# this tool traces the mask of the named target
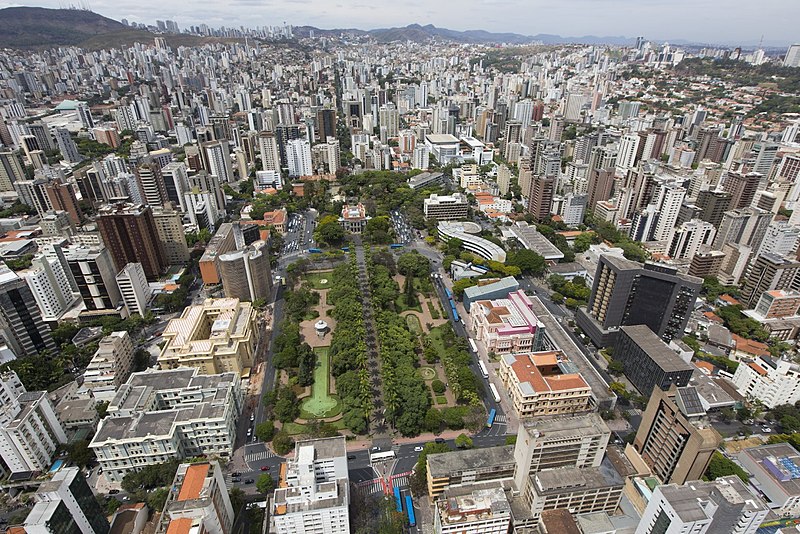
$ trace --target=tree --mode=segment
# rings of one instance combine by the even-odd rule
[[[621,361],[617,360],[612,360],[608,367],[608,372],[613,375],[618,376],[624,374],[624,365]]]
[[[528,274],[537,277],[542,276],[546,270],[546,264],[544,258],[536,252],[526,249],[517,250],[509,252],[507,256],[506,265],[518,267],[524,274]]]
[[[272,446],[276,453],[280,455],[284,455],[291,451],[294,444],[293,440],[288,433],[283,430],[275,434],[272,441]]]
[[[275,434],[275,429],[273,421],[267,420],[255,426],[255,435],[260,441],[265,442],[271,442]]]
[[[79,440],[69,445],[68,450],[68,454],[70,461],[80,468],[86,467],[94,457],[94,453],[89,447],[89,442],[86,440]]]
[[[786,415],[780,419],[780,425],[783,430],[788,433],[794,433],[800,430],[800,421],[797,417],[790,415]]]
[[[418,456],[418,460],[409,481],[412,493],[419,496],[427,492],[427,455],[432,454],[450,452],[450,447],[445,443],[439,443],[429,442],[424,445],[423,449]]]
[[[265,495],[269,494],[274,490],[276,485],[274,479],[269,473],[261,474],[256,483],[256,487],[259,492]]]
[[[446,386],[445,385],[441,380],[436,379],[432,381],[431,386],[434,392],[435,393],[439,395],[444,394],[446,390]]]
[[[424,429],[429,432],[437,433],[441,431],[443,425],[443,421],[441,412],[434,408],[429,408],[426,414],[424,424]]]
[[[339,223],[337,217],[333,215],[329,215],[322,218],[318,223],[314,233],[316,242],[324,243],[330,246],[335,246],[341,244],[345,237],[345,231]]]
[[[412,275],[420,278],[427,276],[430,270],[430,262],[426,257],[413,250],[414,251],[402,253],[397,261],[397,270],[405,276]]]
[[[98,416],[101,419],[105,418],[107,414],[107,409],[109,405],[109,401],[99,401],[95,406]]]
[[[749,482],[749,476],[741,467],[731,460],[722,455],[719,451],[715,451],[713,454],[707,470],[703,478],[706,480],[714,480],[719,477],[732,475],[736,475],[746,484]]]
[[[446,255],[458,256],[460,251],[463,246],[463,240],[456,238],[450,238],[446,243]]]
[[[468,449],[473,447],[473,441],[470,437],[463,433],[461,433],[456,437],[455,442],[456,447],[460,449]]]

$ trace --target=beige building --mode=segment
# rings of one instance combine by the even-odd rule
[[[435,502],[434,530],[435,534],[457,534],[468,533],[485,534],[504,533],[508,532],[512,521],[511,508],[503,488],[496,487],[483,489],[447,492],[446,498]]]
[[[204,374],[215,374],[227,372],[234,372],[241,375],[245,370],[253,365],[257,334],[255,319],[256,313],[251,303],[234,298],[223,298],[219,299],[207,299],[201,304],[187,307],[179,318],[171,320],[162,334],[165,344],[157,361],[162,369],[173,369],[179,367],[194,367]]]
[[[162,208],[153,210],[153,218],[158,236],[163,246],[166,262],[170,265],[188,264],[190,255],[182,222],[182,217],[181,213],[173,209],[172,204],[168,202]]]
[[[426,459],[428,488],[428,493],[432,501],[438,498],[448,489],[496,480],[511,480],[514,474],[515,466],[513,454],[514,446],[500,446],[487,448],[452,451],[447,453],[429,454]]]
[[[230,534],[234,520],[234,511],[226,485],[222,469],[217,461],[198,463],[184,463],[179,466],[172,485],[172,489],[165,504],[157,530],[159,534],[179,534],[197,532],[209,534]]]
[[[690,480],[700,480],[707,469],[713,453],[722,441],[721,436],[711,426],[705,417],[705,413],[695,387],[672,388],[668,393],[656,387],[652,393],[632,446],[656,476],[666,483],[682,484]]]
[[[110,388],[115,390],[127,380],[131,372],[134,356],[134,347],[128,331],[118,331],[104,337],[99,343],[98,348],[83,375],[83,387],[92,390],[102,388]]]
[[[341,212],[341,215],[338,220],[340,225],[347,231],[353,233],[362,233],[365,227],[367,222],[371,217],[367,216],[365,208],[361,203],[354,205],[344,205]]]
[[[569,414],[589,411],[594,405],[591,389],[581,375],[573,367],[566,355],[559,351],[549,351],[515,355],[505,354],[501,356],[500,377],[511,399],[517,415],[522,418]]]
[[[226,297],[252,302],[258,299],[268,299],[271,291],[271,275],[269,250],[266,241],[257,241],[246,247],[220,255],[218,259],[218,265]]]

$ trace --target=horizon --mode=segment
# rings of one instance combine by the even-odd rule
[[[263,26],[311,26],[323,30],[356,29],[366,31],[406,27],[415,24],[459,31],[485,31],[493,33],[513,33],[524,36],[551,35],[567,38],[593,37],[634,39],[639,36],[652,41],[727,46],[758,46],[761,41],[766,48],[781,48],[797,42],[796,31],[791,23],[796,18],[789,16],[777,18],[765,5],[800,14],[797,4],[784,0],[765,0],[756,7],[744,0],[730,0],[722,10],[714,0],[674,0],[668,3],[663,0],[565,0],[557,4],[541,4],[536,8],[516,0],[466,0],[466,5],[446,0],[427,10],[405,8],[423,5],[417,0],[410,0],[402,6],[388,3],[380,9],[373,5],[354,4],[355,10],[344,11],[345,5],[318,0],[269,0],[228,0],[223,3],[202,3],[193,5],[188,13],[179,2],[122,1],[114,3],[104,0],[87,5],[65,6],[58,1],[28,2],[0,2],[0,7],[40,7],[52,9],[86,9],[111,19],[154,25],[156,20],[174,20],[182,30],[202,24],[215,28],[223,26],[253,28]],[[473,14],[469,20],[452,18],[451,10]],[[521,17],[516,14],[519,9],[529,10],[531,14]],[[498,12],[509,12],[509,18],[498,17]],[[626,17],[618,17],[619,12],[626,12]],[[377,10],[377,16],[366,15]]]

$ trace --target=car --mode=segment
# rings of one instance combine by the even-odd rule
[[[352,460],[356,459],[356,456],[354,455],[348,455],[347,458],[348,460]]]
[[[250,478],[246,479],[245,478],[244,484],[252,484],[254,483],[254,479]]]
[[[250,419],[251,422],[253,422],[255,418],[255,414],[251,414]]]
[[[435,443],[440,444],[445,443],[445,439],[441,438],[435,438]]]
[[[421,446],[415,446],[414,448],[414,452],[421,452],[423,451],[423,447]]]
[[[251,437],[252,432],[252,428],[248,428],[247,433],[248,438],[250,435]]]
[[[254,443],[258,442],[257,441],[257,437],[254,435],[253,434],[252,441]]]
[[[271,468],[270,467],[265,465],[260,468],[261,471],[267,471]]]
[[[241,477],[242,473],[240,472],[233,472],[231,476],[235,478],[236,477]]]
[[[120,490],[118,489],[112,489],[107,492],[111,495],[119,494],[120,492]]]
[[[762,427],[762,431],[765,433],[769,433],[771,432],[771,428],[767,427]]]

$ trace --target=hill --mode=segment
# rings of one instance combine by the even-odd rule
[[[51,9],[31,7],[12,7],[0,9],[0,47],[33,47],[44,46],[77,45],[93,37],[121,32],[130,32],[131,29],[118,22],[90,11],[71,9]]]

